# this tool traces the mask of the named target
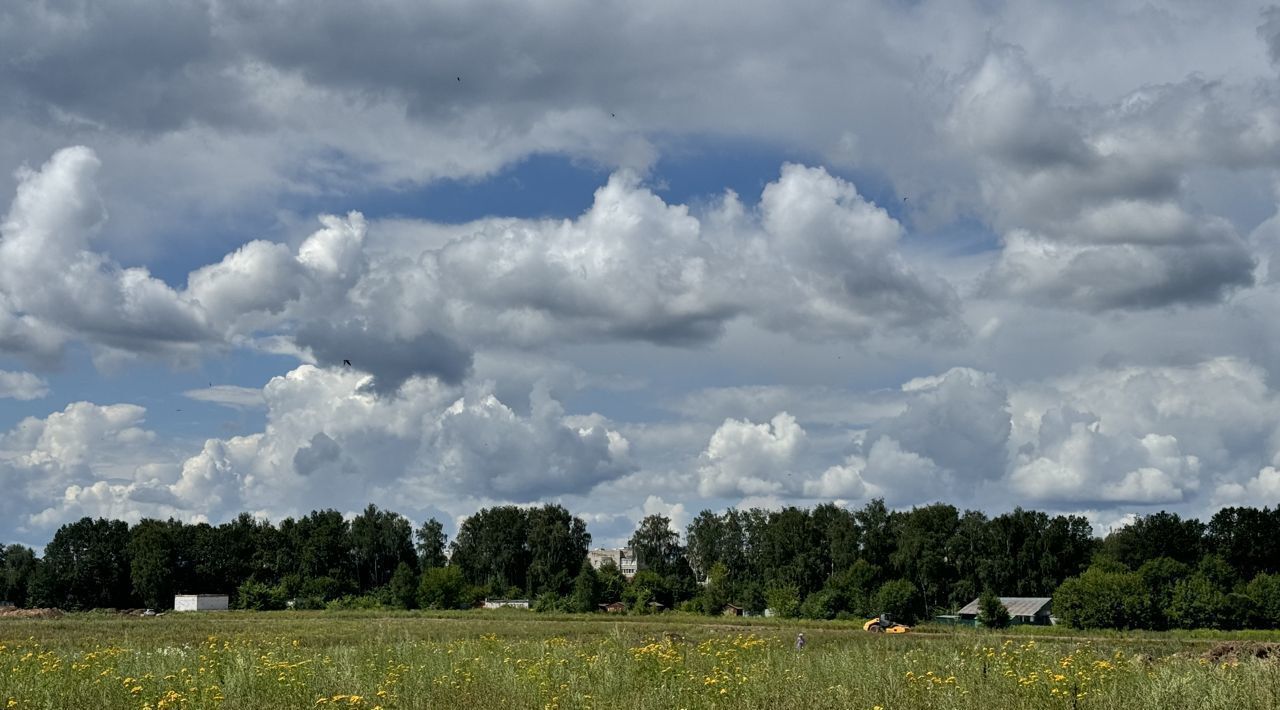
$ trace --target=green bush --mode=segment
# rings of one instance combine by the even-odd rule
[[[1152,618],[1152,604],[1149,592],[1141,576],[1134,572],[1119,571],[1093,566],[1077,577],[1067,578],[1053,594],[1055,613],[1065,624],[1074,628],[1090,628],[1133,629],[1148,628]]]
[[[388,590],[391,605],[405,609],[416,609],[418,605],[418,576],[408,564],[401,562],[397,567],[389,583]]]
[[[1280,628],[1280,575],[1261,573],[1247,584],[1244,591],[1255,603],[1257,607],[1257,620],[1259,624],[1268,628]]]
[[[426,609],[466,609],[472,606],[474,598],[459,569],[453,566],[431,568],[422,574],[418,590],[418,602],[420,607]]]
[[[1174,586],[1168,611],[1168,617],[1172,627],[1183,629],[1208,628],[1223,628],[1223,615],[1226,603],[1226,594],[1205,575],[1198,572],[1178,582]]]
[[[377,596],[372,594],[364,595],[345,595],[329,602],[326,606],[327,610],[341,611],[354,610],[365,610],[380,609],[384,606]]]
[[[596,611],[600,602],[601,585],[597,574],[590,562],[584,560],[577,575],[574,580],[572,593],[567,603],[568,610],[581,613],[592,612]]]
[[[1011,622],[1010,613],[1000,599],[993,591],[988,589],[979,596],[979,610],[978,619],[981,624],[989,628],[1000,629],[1009,627]]]
[[[772,609],[774,615],[783,618],[795,618],[799,615],[801,602],[800,602],[798,589],[792,585],[770,587],[765,592],[765,597],[768,608]]]
[[[829,620],[834,618],[839,610],[838,605],[839,599],[835,592],[828,589],[823,589],[809,595],[800,606],[799,615],[806,619]]]
[[[915,585],[907,580],[898,579],[887,582],[880,587],[874,598],[876,614],[889,614],[893,621],[909,625],[915,623],[918,619],[918,594]]]
[[[292,604],[289,608],[299,611],[306,610],[322,610],[326,608],[326,603],[322,598],[315,596],[302,596],[292,599]]]
[[[285,609],[287,605],[287,596],[283,588],[279,586],[271,586],[252,580],[247,580],[241,584],[237,591],[236,600],[236,607],[240,609],[264,611]]]
[[[533,605],[533,611],[543,613],[553,613],[569,611],[565,602],[559,595],[551,591],[547,591],[537,597]]]

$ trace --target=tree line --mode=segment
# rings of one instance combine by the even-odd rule
[[[560,505],[488,507],[465,519],[451,542],[435,518],[415,527],[406,517],[371,505],[349,520],[333,509],[273,523],[243,514],[222,525],[145,519],[131,526],[123,521],[85,518],[60,527],[39,558],[32,549],[14,544],[0,550],[0,597],[19,605],[69,609],[171,607],[175,593],[228,593],[235,607],[248,609],[376,607],[462,609],[486,597],[529,598],[540,611],[595,611],[600,604],[619,601],[638,613],[666,607],[717,615],[730,604],[757,614],[766,608],[783,617],[866,618],[886,610],[908,623],[959,608],[986,591],[1005,596],[1053,596],[1055,615],[1072,626],[1102,628],[1280,627],[1280,509],[1223,508],[1206,523],[1165,512],[1142,517],[1098,540],[1085,518],[1018,509],[993,517],[941,503],[896,512],[877,499],[854,511],[829,503],[806,509],[702,511],[680,535],[661,514],[643,518],[628,541],[641,567],[630,581],[611,563],[596,570],[586,558],[592,540],[584,522]]]

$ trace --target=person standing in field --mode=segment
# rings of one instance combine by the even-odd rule
[[[795,644],[795,648],[797,651],[805,649],[806,644],[806,640],[804,636],[803,632],[799,632],[796,639]]]

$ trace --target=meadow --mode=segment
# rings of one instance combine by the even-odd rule
[[[936,629],[900,636],[867,635],[852,623],[709,618],[672,614],[658,616],[548,615],[508,611],[491,613],[293,612],[190,614],[145,618],[83,613],[50,620],[0,620],[0,708],[176,709],[180,708],[464,708],[470,710],[509,708],[628,708],[662,710],[677,708],[881,709],[918,708],[1280,708],[1280,659],[1253,657],[1269,649],[1256,638],[1230,635],[1110,634],[1096,637],[1053,630],[1005,633]],[[808,643],[802,651],[793,647],[796,632],[804,630]]]

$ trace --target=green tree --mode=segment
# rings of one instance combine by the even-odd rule
[[[878,614],[889,614],[893,621],[909,625],[914,623],[918,620],[919,598],[918,590],[909,580],[897,579],[884,583],[877,592],[874,599],[874,604]]]
[[[447,546],[447,537],[443,530],[443,526],[436,518],[431,518],[423,523],[415,532],[416,548],[419,560],[420,569],[425,570],[434,567],[443,567],[449,562],[446,554]]]
[[[510,588],[527,589],[527,575],[530,564],[530,558],[527,542],[528,515],[524,509],[514,506],[501,506],[481,510],[464,520],[452,545],[452,566],[456,566],[468,584],[487,588],[495,593],[506,594]]]
[[[13,544],[0,549],[0,601],[9,601],[19,607],[28,606],[28,591],[37,568],[38,562],[33,550],[21,545]]]
[[[1142,580],[1151,600],[1151,617],[1149,627],[1155,629],[1165,629],[1169,627],[1168,611],[1172,605],[1173,593],[1176,584],[1192,572],[1189,566],[1167,557],[1163,557],[1146,561],[1136,572]]]
[[[764,594],[767,605],[774,615],[783,618],[795,618],[799,615],[801,602],[798,588],[793,585],[779,585],[766,588]]]
[[[728,568],[723,562],[716,562],[711,567],[707,581],[702,590],[701,605],[703,613],[709,615],[717,615],[722,613],[724,608],[731,600],[731,585]]]
[[[955,533],[947,545],[946,552],[949,563],[954,569],[955,581],[950,590],[947,601],[949,609],[962,606],[978,595],[981,590],[988,587],[1003,588],[997,580],[996,568],[1003,563],[997,551],[999,542],[993,532],[993,524],[983,512],[967,511],[959,519]]]
[[[979,608],[978,621],[985,627],[996,629],[1003,629],[1008,627],[1011,622],[1010,613],[1001,600],[993,591],[988,589],[979,596]]]
[[[668,594],[661,576],[652,570],[643,569],[638,571],[624,590],[622,594],[622,601],[626,604],[629,611],[636,613],[648,613],[650,609],[649,604],[653,602],[660,603],[670,607]]]
[[[612,603],[621,600],[628,583],[626,578],[612,560],[608,560],[596,571],[599,588],[598,597],[601,603]]]
[[[1260,573],[1280,573],[1280,509],[1237,507],[1227,507],[1221,509],[1211,518],[1206,530],[1206,545],[1209,551],[1224,558],[1240,579],[1252,579]]]
[[[236,599],[236,607],[240,609],[261,611],[272,610],[280,610],[286,608],[287,600],[281,587],[269,585],[255,580],[250,579],[245,581],[237,588]]]
[[[948,561],[948,544],[956,533],[959,523],[958,510],[951,505],[935,504],[914,509],[901,517],[897,529],[896,549],[890,557],[895,569],[905,578],[914,583],[925,608],[916,612],[916,617],[941,606],[947,601],[947,591],[955,579],[954,567]]]
[[[1196,519],[1183,519],[1175,513],[1162,512],[1140,517],[1128,525],[1109,534],[1102,544],[1102,552],[1123,564],[1131,570],[1136,569],[1147,560],[1163,557],[1168,557],[1186,564],[1195,564],[1202,557],[1205,540],[1205,525]]]
[[[128,552],[129,528],[125,522],[85,517],[76,522],[61,526],[45,549],[43,569],[49,574],[42,587],[46,604],[73,610],[83,610],[106,607],[132,607]]]
[[[883,499],[878,498],[870,501],[861,509],[853,514],[860,532],[860,557],[880,569],[887,571],[890,567],[890,558],[895,549],[896,541],[895,527],[897,523],[895,514],[888,510]]]
[[[418,605],[418,590],[419,584],[418,575],[408,563],[402,561],[397,566],[389,583],[389,590],[392,603],[403,609],[415,609]]]
[[[1227,600],[1225,592],[1206,575],[1198,572],[1186,578],[1178,581],[1174,586],[1168,611],[1169,622],[1172,627],[1184,629],[1209,628],[1224,628],[1224,614]]]
[[[468,585],[461,571],[456,566],[450,566],[429,568],[422,574],[418,592],[418,602],[420,607],[426,609],[467,609],[474,602],[468,591]]]
[[[387,585],[399,564],[407,564],[412,568],[417,567],[418,561],[412,538],[412,527],[409,521],[397,513],[381,510],[375,504],[369,504],[364,511],[350,521],[351,556],[359,591],[365,592]]]
[[[825,581],[830,564],[824,553],[826,549],[821,530],[815,525],[809,511],[793,507],[788,507],[781,510],[769,512],[763,529],[759,530],[752,541],[752,553],[760,576],[765,585],[775,587],[794,586],[801,598],[820,588]]]
[[[351,555],[352,545],[350,525],[339,511],[329,509],[321,511],[314,511],[296,521],[286,520],[281,523],[281,532],[295,560],[298,573],[305,579],[330,578],[335,584],[334,596],[325,598],[331,599],[344,594],[352,593],[360,588]]]
[[[702,510],[686,528],[687,557],[698,581],[705,582],[713,565],[717,563],[723,564],[721,558],[726,530],[721,518],[710,510]]]
[[[1204,575],[1211,583],[1225,592],[1236,586],[1240,580],[1236,570],[1221,556],[1214,554],[1208,554],[1201,559],[1196,567],[1197,573]]]
[[[1074,628],[1093,628],[1134,629],[1149,628],[1152,616],[1152,601],[1143,580],[1137,573],[1110,570],[1096,564],[1077,577],[1068,578],[1053,594],[1055,613],[1065,624]]]
[[[641,567],[652,571],[662,577],[676,570],[678,560],[683,558],[684,550],[680,543],[679,534],[670,527],[670,519],[660,514],[653,514],[643,518],[627,544],[634,552]]]
[[[881,579],[881,571],[865,560],[859,559],[849,568],[837,573],[829,580],[826,588],[834,594],[838,611],[845,611],[857,616],[870,617],[878,613],[874,608],[874,595],[878,588],[877,580]]]
[[[807,619],[824,620],[833,619],[839,611],[837,594],[825,588],[807,596],[799,608],[799,616]]]
[[[810,516],[821,540],[822,548],[820,557],[823,567],[822,571],[824,579],[849,568],[859,559],[859,532],[855,516],[852,512],[833,503],[823,503],[813,509]]]
[[[266,519],[258,519],[247,513],[241,513],[234,519],[217,527],[209,547],[201,552],[208,557],[205,562],[209,569],[209,588],[189,591],[204,592],[225,592],[236,589],[243,580],[252,579],[270,584],[278,581],[278,569],[276,563],[277,550],[281,543],[279,531]],[[348,550],[345,546],[341,551],[343,559],[347,556]],[[340,522],[345,526],[345,521],[337,514]]]
[[[232,572],[230,563],[225,557],[225,551],[222,547],[223,532],[207,523],[200,523],[192,525],[180,524],[175,530],[177,551],[172,583],[176,593],[229,593],[239,586],[242,578],[230,579]],[[274,556],[269,559],[274,568],[280,561]],[[287,561],[282,567],[290,570],[295,566]],[[277,545],[277,556],[282,545]]]
[[[579,574],[585,561],[591,538],[582,519],[573,516],[562,506],[549,504],[528,512],[527,535],[530,562],[527,577],[530,596],[536,596],[550,591],[558,596],[567,595],[571,590],[575,576]]]
[[[127,550],[130,560],[130,573],[133,589],[146,607],[158,609],[171,607],[174,593],[173,583],[178,554],[176,530],[181,524],[174,521],[167,522],[151,519],[143,519],[130,530]]]
[[[1280,628],[1280,574],[1272,574],[1262,573],[1255,576],[1246,586],[1244,592],[1256,603],[1259,623],[1269,628]]]
[[[596,571],[589,561],[584,560],[581,564],[579,571],[573,582],[572,593],[567,604],[571,611],[582,613],[592,612],[596,611],[601,600],[600,591],[601,586]]]

